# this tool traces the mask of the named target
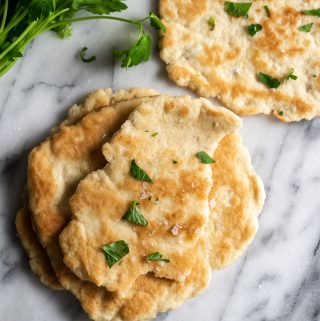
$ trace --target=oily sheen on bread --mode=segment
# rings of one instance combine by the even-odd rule
[[[248,12],[248,18],[238,17],[226,12],[225,7],[226,1],[218,0],[159,0],[161,17],[167,28],[167,32],[162,35],[161,46],[161,58],[167,65],[167,70],[170,78],[180,86],[189,87],[202,97],[217,97],[229,108],[239,114],[272,114],[281,120],[286,122],[297,121],[303,119],[309,120],[320,115],[320,57],[318,40],[319,34],[319,28],[318,17],[304,14],[303,10],[319,8],[319,1],[315,0],[305,1],[294,0],[290,1],[281,0],[273,1],[233,1],[239,3],[252,3],[251,7]],[[258,76],[260,72],[278,79],[281,83],[277,89],[272,89],[259,81]],[[248,26],[258,24],[263,28],[252,37],[247,30]],[[307,32],[303,32],[298,28],[313,23],[311,30]],[[209,24],[210,18],[215,20],[214,26]],[[295,75],[298,79],[288,77],[291,73]]]
[[[187,97],[172,97],[160,95],[138,106],[110,142],[104,145],[103,152],[108,162],[105,168],[90,174],[80,182],[76,192],[69,201],[74,218],[60,236],[60,245],[64,255],[64,262],[79,278],[90,281],[111,291],[126,292],[140,275],[152,272],[157,276],[183,282],[190,273],[198,258],[192,254],[195,246],[209,216],[208,198],[212,184],[212,174],[210,165],[202,164],[196,156],[197,152],[204,151],[212,155],[218,144],[223,137],[238,128],[241,123],[239,118],[225,109],[213,106],[206,100]],[[123,239],[129,245],[129,251],[120,264],[116,264],[110,268],[106,265],[106,258],[101,248],[106,244],[110,244]],[[140,202],[139,208],[148,222],[148,226],[139,226],[122,219],[133,201]],[[133,159],[146,171],[153,181],[148,183],[137,180],[129,174]],[[165,265],[147,260],[148,255],[158,252],[171,261]],[[145,199],[140,196],[148,194]]]

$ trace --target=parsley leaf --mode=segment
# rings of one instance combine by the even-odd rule
[[[96,56],[94,56],[94,55],[89,58],[85,58],[85,55],[88,49],[87,47],[83,47],[80,52],[80,56],[81,60],[85,63],[89,63],[94,61],[96,60]]]
[[[17,49],[13,49],[12,52],[11,50],[7,57],[11,62],[13,62],[18,58],[23,57],[23,54],[19,51]]]
[[[128,245],[125,241],[121,240],[120,240],[113,243],[104,245],[102,248],[104,252],[109,268],[110,268],[116,263],[129,253],[129,249]]]
[[[269,7],[266,5],[264,5],[264,9],[266,13],[267,16],[270,17],[271,17],[271,13]]]
[[[100,15],[105,14],[109,14],[113,12],[119,12],[123,10],[127,9],[127,5],[123,3],[123,0],[73,0],[72,7],[72,9],[77,11],[81,9],[87,11],[91,13]]]
[[[161,20],[155,13],[151,12],[149,14],[149,18],[151,26],[158,30],[161,30],[164,34],[166,31],[166,27]]]
[[[278,88],[280,85],[280,80],[276,78],[274,78],[264,73],[260,72],[258,75],[258,77],[259,81],[267,86],[267,87],[272,88]]]
[[[39,0],[35,1],[32,1],[28,10],[28,18],[29,22],[35,21],[41,18],[45,18],[49,16],[51,13],[55,11],[55,0]]]
[[[173,165],[174,164],[177,164],[179,162],[175,160],[172,160]]]
[[[159,253],[159,252],[155,252],[153,253],[148,256],[147,255],[147,260],[150,261],[161,261],[167,263],[171,262],[170,261],[169,259],[164,259],[162,254]]]
[[[211,17],[208,22],[209,27],[210,25],[211,30],[214,30],[216,25],[216,21],[215,17]]]
[[[285,115],[284,114],[284,112],[282,111],[278,111],[278,115],[281,116]]]
[[[154,137],[158,136],[160,134],[158,132],[154,132],[154,134],[153,132],[151,136]]]
[[[67,25],[61,26],[56,27],[54,30],[58,36],[62,39],[71,37],[73,32],[73,31],[72,27],[68,24]]]
[[[249,35],[253,37],[256,33],[262,30],[262,26],[259,24],[252,24],[248,26],[247,27],[247,28]]]
[[[136,206],[140,204],[135,201],[132,201],[132,202],[129,209],[122,218],[123,219],[128,221],[137,225],[146,226],[149,224]]]
[[[201,151],[197,153],[196,156],[201,162],[201,163],[206,164],[211,164],[216,162],[204,151]]]
[[[306,15],[315,16],[316,16],[320,17],[320,8],[316,9],[304,10],[301,12]]]
[[[236,17],[246,17],[250,8],[252,4],[252,2],[241,3],[231,2],[225,2],[224,5],[224,10],[230,15]]]
[[[286,81],[291,80],[289,79],[296,80],[297,80],[298,77],[295,75],[294,74],[294,70],[292,67],[289,73],[286,78]]]
[[[313,23],[308,23],[310,24],[301,25],[298,29],[299,31],[304,32],[310,32],[313,26]]]
[[[151,179],[145,171],[136,164],[135,160],[134,158],[131,162],[130,171],[131,176],[137,180],[146,182],[153,183],[152,179]]]
[[[143,33],[140,33],[137,40],[136,41],[130,49],[126,50],[114,50],[113,53],[114,56],[119,59],[122,59],[121,63],[121,67],[125,68],[129,68],[133,66],[135,66],[139,64],[143,61],[147,61],[149,59],[150,55],[152,42],[150,36]]]

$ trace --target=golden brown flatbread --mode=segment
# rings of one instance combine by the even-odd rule
[[[281,120],[287,122],[313,118],[320,115],[320,55],[318,39],[320,27],[318,16],[303,14],[303,10],[319,8],[319,0],[303,1],[296,0],[250,1],[233,1],[237,3],[251,3],[247,18],[235,16],[225,10],[227,1],[217,0],[160,0],[160,13],[168,31],[162,35],[161,45],[161,58],[166,63],[169,77],[180,86],[189,87],[202,97],[217,97],[230,109],[239,114],[272,114]],[[269,86],[259,80],[260,72],[275,78],[282,84],[276,89],[271,87],[275,84]],[[248,33],[248,25],[255,29],[257,24],[262,29],[252,36]],[[306,32],[308,25],[312,29]]]
[[[64,287],[72,292],[80,301],[86,312],[95,320],[146,320],[155,317],[158,312],[177,307],[187,299],[197,294],[207,287],[210,276],[207,265],[200,263],[183,284],[167,280],[162,281],[150,275],[146,277],[140,277],[128,294],[128,299],[117,305],[112,294],[87,282],[83,282],[70,272],[63,262],[57,238],[53,238],[53,242],[48,242],[47,251],[59,280]],[[70,119],[63,123],[75,126],[66,131],[65,127],[56,129],[56,133],[63,132],[49,139],[51,146],[63,146],[63,142],[77,149],[78,144],[82,146],[83,140],[74,141],[73,133],[79,134],[82,126],[86,134],[86,128],[97,122],[103,126],[99,114],[93,113],[81,122],[81,117],[85,115],[80,111],[85,109],[90,110],[94,109],[95,99],[100,103],[95,106],[101,106],[104,97],[106,104],[110,100],[108,94],[109,90],[94,92],[86,102],[90,104],[73,107]],[[250,162],[249,157],[241,162],[241,157],[247,153],[245,147],[237,146],[242,143],[237,134],[224,138],[214,156],[216,163],[212,165],[213,170],[223,168],[225,161],[223,157],[228,155],[223,152],[219,154],[219,150],[228,150],[227,145],[233,146],[237,150],[242,150],[238,157],[235,152],[230,160],[235,160],[234,165]],[[237,243],[230,247],[220,246],[225,250],[211,252],[216,255],[216,259],[210,258],[214,268],[219,267],[228,262],[225,257],[231,258],[227,251],[229,249],[238,255],[243,248],[240,237]],[[245,226],[246,222],[250,226],[255,226],[256,218],[258,213],[251,210],[249,214],[241,213],[241,226]],[[209,217],[217,221],[213,225],[216,229],[219,224],[218,218],[227,223],[237,220],[238,210],[228,212],[228,220],[216,215]],[[44,250],[34,242],[35,247],[28,252],[30,257],[42,255]],[[35,235],[29,225],[28,229],[24,229],[20,234],[21,239]],[[252,172],[252,177],[242,181],[252,180],[256,182],[257,176],[250,170],[242,170],[245,175]],[[233,171],[237,171],[236,167],[230,166],[224,175],[234,176]],[[66,202],[55,197],[57,208],[63,208],[58,205]],[[213,214],[220,207],[217,203],[211,210]],[[115,131],[120,127],[119,115],[113,119],[119,122],[118,128],[112,127]],[[258,201],[259,197],[248,200],[253,204]],[[215,246],[219,248],[219,237],[215,238]],[[49,208],[53,202],[50,196],[47,200]],[[133,106],[123,118],[127,118],[134,108]],[[243,242],[247,244],[248,238],[242,238]],[[56,149],[56,157],[59,157],[59,149]],[[41,169],[38,163],[31,165]],[[260,183],[260,195],[264,191]],[[146,300],[147,304],[142,304],[138,301]],[[76,162],[82,163],[80,155]],[[46,187],[46,180],[41,183]],[[250,169],[250,164],[244,166]],[[248,189],[248,195],[253,193]],[[97,146],[94,150],[102,149]],[[112,113],[103,115],[117,115]],[[51,269],[44,269],[45,273]],[[89,143],[86,147],[92,148]],[[116,110],[121,114],[121,109]],[[220,238],[222,243],[225,238]],[[75,156],[71,152],[70,157]],[[123,93],[122,98],[127,96]],[[144,307],[138,309],[139,305]],[[169,283],[173,288],[168,287]],[[84,155],[89,154],[84,151]],[[100,146],[104,143],[103,139]],[[75,123],[80,120],[79,124]],[[61,141],[56,143],[55,140]]]

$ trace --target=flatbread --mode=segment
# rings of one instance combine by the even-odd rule
[[[243,253],[246,248],[252,241],[258,229],[258,216],[262,210],[265,198],[265,194],[263,184],[261,180],[255,172],[251,164],[251,159],[248,150],[244,145],[241,137],[239,133],[232,133],[224,138],[217,149],[214,155],[214,159],[216,163],[212,165],[212,172],[214,184],[209,197],[211,212],[207,228],[207,233],[209,238],[210,248],[209,257],[212,268],[216,269],[220,269],[233,262]]]
[[[39,277],[41,282],[51,288],[57,290],[61,290],[63,289],[58,280],[53,270],[47,254],[38,241],[35,233],[33,232],[31,218],[30,214],[26,208],[21,208],[17,213],[15,222],[18,235],[23,246],[28,256],[29,260],[29,264],[32,271]]]
[[[315,0],[305,1],[295,0],[289,1],[281,0],[265,1],[259,0],[253,1],[248,14],[248,19],[232,17],[224,11],[224,0],[160,0],[160,14],[167,28],[167,32],[162,35],[161,46],[161,58],[167,65],[167,70],[170,78],[182,87],[189,87],[202,97],[217,97],[229,108],[236,113],[244,115],[251,114],[272,114],[281,120],[287,122],[309,119],[320,115],[320,82],[319,17],[304,15],[301,10],[319,8],[319,1]],[[281,86],[274,90],[270,89],[259,81],[257,75],[261,72],[281,80]],[[259,24],[264,28],[251,38],[246,27],[252,24]],[[314,23],[311,32],[301,32],[297,28],[308,23]],[[285,80],[292,68],[299,79]],[[208,23],[211,17],[215,18],[215,28],[212,30]],[[264,8],[267,4],[271,14],[269,18]]]
[[[90,174],[79,183],[76,193],[70,198],[70,204],[74,217],[70,224],[60,235],[60,244],[64,257],[65,264],[81,279],[90,281],[99,286],[104,286],[110,291],[117,291],[121,295],[128,290],[139,276],[152,272],[157,276],[183,282],[199,259],[193,252],[209,215],[208,197],[212,184],[212,174],[210,166],[201,163],[195,155],[200,151],[205,151],[212,155],[220,140],[226,135],[238,128],[241,123],[239,118],[225,109],[212,106],[207,100],[188,97],[172,97],[160,95],[138,106],[111,141],[103,146],[103,152],[108,162],[106,167]],[[102,248],[105,244],[109,244],[123,239],[129,246],[130,253],[124,257],[120,263],[108,268]],[[122,219],[133,201],[138,201],[140,210],[148,222],[148,226],[139,226]],[[133,178],[130,174],[130,164],[134,159],[148,174],[154,182],[147,184]],[[146,259],[150,254],[158,252],[171,261],[167,264],[156,262],[150,262]],[[172,160],[176,160],[178,164],[173,164]]]

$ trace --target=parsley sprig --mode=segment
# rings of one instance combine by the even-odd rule
[[[158,17],[153,13],[140,20],[133,20],[109,15],[114,12],[120,12],[126,10],[127,6],[123,0],[15,0],[17,1],[2,0],[0,3],[0,77],[4,74],[15,64],[18,59],[22,57],[25,50],[29,43],[41,34],[47,31],[51,30],[55,31],[60,38],[66,38],[72,36],[72,24],[78,22],[97,19],[114,20],[119,22],[128,23],[132,25],[138,29],[138,35],[136,40],[129,49],[115,52],[115,56],[121,59],[121,66],[127,68],[134,66],[149,59],[151,47],[151,38],[145,30],[143,22],[149,21],[153,27],[165,32],[166,28]],[[81,11],[85,11],[91,15],[78,17],[77,15]]]

